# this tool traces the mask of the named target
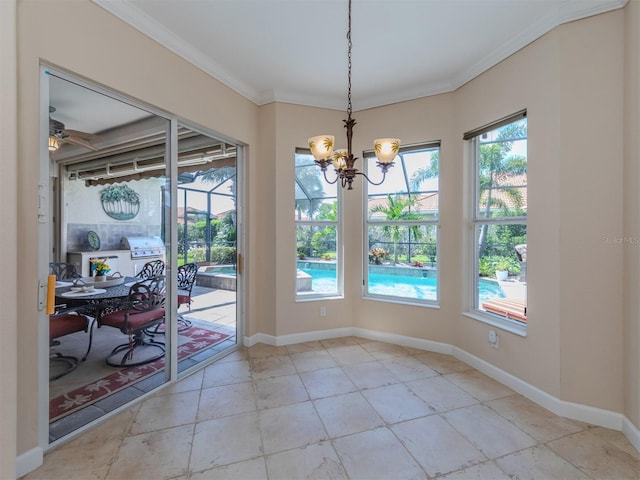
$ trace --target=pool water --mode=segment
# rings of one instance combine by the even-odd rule
[[[419,277],[369,273],[369,294],[382,295],[433,301],[437,300],[437,279]],[[304,268],[300,269],[312,277],[312,293],[326,293],[337,292],[335,270],[327,270]],[[497,283],[479,279],[479,303],[492,298],[503,298],[504,294]]]

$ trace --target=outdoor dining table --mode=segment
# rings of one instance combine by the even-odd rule
[[[129,295],[131,285],[142,280],[136,277],[125,277],[123,282],[117,285],[104,288],[100,288],[100,282],[94,284],[94,290],[89,292],[78,291],[74,291],[74,286],[72,282],[60,282],[61,286],[57,287],[55,293],[55,297],[56,305],[64,304],[67,308],[82,309],[82,312],[97,318],[101,315],[118,309],[118,304]]]

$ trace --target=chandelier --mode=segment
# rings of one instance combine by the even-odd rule
[[[353,167],[358,157],[354,157],[352,150],[352,143],[353,129],[356,123],[352,115],[351,82],[352,58],[351,21],[351,0],[348,1],[348,29],[347,33],[348,53],[348,96],[347,119],[343,120],[346,130],[347,148],[334,150],[335,137],[331,135],[320,135],[308,139],[309,146],[316,162],[321,169],[326,181],[331,184],[336,183],[339,179],[342,187],[348,186],[349,191],[353,189],[352,184],[356,175],[362,175],[370,184],[379,185],[384,181],[388,169],[394,165],[393,161],[398,153],[400,145],[400,139],[392,138],[374,139],[374,151],[377,158],[377,165],[382,171],[382,179],[377,183],[373,181],[364,173]],[[331,181],[327,176],[327,168],[331,163],[335,169],[336,177]]]

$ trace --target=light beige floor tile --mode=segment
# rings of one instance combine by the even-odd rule
[[[404,384],[396,384],[362,391],[363,395],[387,423],[395,423],[432,414],[433,412],[423,400],[419,397]]]
[[[313,402],[324,425],[330,437],[336,437],[364,431],[384,425],[384,422],[359,391],[342,395],[338,395],[322,399],[316,400]]]
[[[495,460],[499,467],[513,478],[536,480],[538,479],[589,480],[589,477],[547,448],[543,444],[535,447],[511,454]]]
[[[205,368],[203,382],[202,384],[203,388],[244,382],[252,380],[251,372],[248,360],[242,360],[240,361],[226,362],[221,364],[217,362]]]
[[[152,480],[167,479],[188,473],[189,452],[191,448],[194,425],[187,425],[159,431],[156,431],[128,437],[124,440],[116,458],[110,468],[106,480],[119,480],[132,477],[134,471],[137,480],[147,479]]]
[[[365,389],[372,388],[399,383],[399,379],[394,375],[385,367],[380,362],[375,361],[371,362],[361,363],[350,365],[346,365],[342,367],[344,372],[348,375],[352,382],[360,389]]]
[[[438,478],[438,480],[513,480],[491,461],[469,467]],[[542,480],[552,480],[550,479],[539,479]]]
[[[357,388],[341,368],[331,368],[309,372],[301,373],[300,376],[307,389],[309,394],[312,399],[321,398],[339,394],[352,392],[357,390]]]
[[[306,402],[260,411],[260,425],[264,446],[264,453],[269,454],[316,443],[328,439],[325,430],[311,402]]]
[[[197,473],[192,473],[188,480],[267,480],[267,476],[264,457],[261,457],[236,463]]]
[[[189,391],[200,390],[202,386],[204,371],[200,370],[191,374],[187,377],[182,379],[177,382],[162,389],[158,393],[158,395],[169,395],[171,394]]]
[[[637,451],[622,432],[600,427],[590,427],[589,432],[604,440],[605,440],[621,450],[629,454],[640,461],[640,452]]]
[[[442,412],[478,403],[478,400],[473,397],[459,387],[448,381],[445,377],[439,376],[413,381],[405,384],[424,401],[433,412]]]
[[[469,440],[489,458],[494,458],[536,445],[536,441],[528,435],[487,407],[479,404],[443,413],[444,418],[457,430]]]
[[[457,359],[451,355],[447,355],[434,352],[426,352],[424,353],[415,355],[416,358],[439,373],[444,375],[447,374],[456,373],[471,369],[469,365]]]
[[[439,375],[439,373],[427,366],[422,362],[411,356],[406,356],[404,357],[398,357],[386,360],[382,360],[380,363],[389,369],[396,377],[402,381],[409,381],[437,376]]]
[[[317,350],[324,350],[325,348],[323,344],[319,341],[308,341],[310,342],[305,342],[289,345],[286,346],[287,351],[291,356],[291,354],[307,352]]]
[[[617,480],[628,479],[637,480],[640,476],[640,462],[631,455],[614,446],[609,442],[588,430],[549,442],[547,446],[557,454],[585,473],[596,479],[613,479]]]
[[[251,358],[249,362],[253,379],[260,379],[283,375],[297,374],[297,372],[293,363],[288,355],[275,355],[265,357]]]
[[[216,361],[216,364],[231,362],[237,361],[248,360],[249,356],[247,348],[241,346],[232,352]]]
[[[329,339],[322,340],[320,341],[323,346],[328,349],[329,348],[358,345],[360,342],[358,338],[349,336],[350,337],[341,337]]]
[[[515,395],[484,403],[486,405],[530,435],[537,440],[544,443],[583,430],[583,428],[570,420],[558,416],[520,395]]]
[[[413,459],[392,432],[386,428],[380,428],[343,437],[333,440],[334,447],[351,479],[382,480],[390,480],[394,479],[409,480],[426,479],[427,475],[424,471]]]
[[[154,431],[177,426],[195,423],[200,393],[199,391],[189,391],[166,395],[158,395],[150,397],[142,403],[140,408],[131,427],[131,434],[135,435],[141,433]]]
[[[115,457],[128,431],[138,409],[127,410],[90,431],[66,444],[58,447],[45,455],[43,465],[25,476],[20,477],[24,480],[92,480],[105,479],[109,466]]]
[[[291,354],[291,359],[299,373],[303,372],[329,368],[337,366],[336,362],[325,349],[320,350],[315,350],[304,352]]]
[[[190,471],[200,471],[257,457],[262,455],[262,446],[257,413],[247,413],[203,422],[196,425],[190,462]]]
[[[476,370],[469,370],[463,372],[446,375],[446,378],[457,385],[482,402],[516,394],[516,392],[484,374]]]
[[[391,429],[430,476],[441,475],[485,461],[486,457],[459,433],[438,415],[421,418],[393,425]]]
[[[306,479],[330,479],[334,480],[347,479],[346,473],[337,455],[329,442],[323,442],[304,447],[275,454],[266,457],[267,467],[270,479],[274,480],[283,479],[301,480]]]
[[[403,357],[408,356],[409,354],[406,349],[399,345],[382,342],[373,341],[365,344],[361,344],[363,348],[369,352],[372,356],[378,360],[384,360],[392,358]]]
[[[373,356],[364,349],[361,345],[357,344],[357,345],[342,346],[327,348],[327,350],[334,359],[339,365],[349,365],[366,362],[370,362],[375,360]]]
[[[298,374],[281,376],[265,379],[255,381],[256,402],[258,409],[273,408],[309,400],[309,396]]]
[[[250,358],[255,358],[271,356],[276,355],[288,355],[287,347],[283,346],[274,346],[261,343],[257,344],[247,348],[247,352]]]
[[[257,411],[254,388],[251,382],[245,382],[202,389],[200,397],[197,418],[198,422],[244,413],[253,412]]]

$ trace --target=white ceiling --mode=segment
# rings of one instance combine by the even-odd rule
[[[347,72],[347,0],[92,0],[97,4],[119,17],[258,105],[279,101],[344,110],[346,106]],[[354,111],[454,90],[560,24],[623,7],[628,0],[353,0],[352,16],[353,68],[352,98]]]

